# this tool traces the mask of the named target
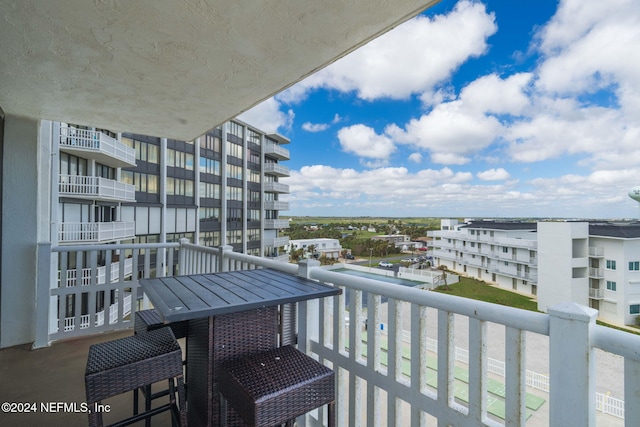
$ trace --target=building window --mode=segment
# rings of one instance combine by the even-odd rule
[[[221,188],[220,184],[216,184],[203,182],[199,182],[199,198],[205,198],[220,199],[220,194]]]
[[[186,153],[184,152],[171,149],[167,149],[167,167],[176,167],[181,168],[192,171],[194,170],[194,155],[190,153]]]
[[[502,247],[502,252],[504,253],[508,253],[508,247]]]
[[[201,222],[209,222],[207,221],[219,222],[220,218],[220,209],[218,208],[203,207],[199,209],[199,218]]]
[[[243,188],[237,187],[226,187],[226,200],[242,201],[243,199]]]
[[[629,306],[630,310],[629,311],[630,314],[640,314],[640,304],[633,304]]]
[[[243,148],[241,145],[233,143],[234,142],[227,141],[227,155],[230,156],[240,159],[244,159],[243,152]]]
[[[248,135],[247,137],[248,141],[253,143],[257,145],[261,145],[261,139],[260,134],[250,129],[248,129]]]
[[[210,247],[220,246],[220,231],[212,231],[208,232],[199,232],[199,244]]]
[[[260,183],[260,173],[261,172],[250,169],[249,172],[248,180],[249,182]]]
[[[607,290],[614,291],[616,291],[616,282],[614,281],[606,281],[606,286]]]
[[[249,195],[248,201],[251,202],[260,202],[260,193],[261,192],[257,191],[248,190],[248,197]],[[268,194],[274,194],[272,193],[265,193]]]
[[[629,262],[629,270],[632,271],[640,271],[640,261],[632,261],[634,262]]]
[[[121,142],[135,150],[136,160],[154,164],[159,164],[159,146],[127,137],[122,137]]]
[[[242,166],[227,164],[227,168],[226,173],[227,178],[231,178],[239,180],[243,180],[243,168]]]
[[[200,139],[200,144],[201,148],[211,150],[220,154],[221,150],[221,141],[219,137],[210,135],[204,135],[206,136]]]
[[[227,208],[227,222],[241,222],[242,220],[242,209],[240,208]]]
[[[606,269],[612,270],[616,270],[616,261],[614,260],[606,260]]]
[[[170,177],[166,179],[167,191],[167,195],[175,195],[182,196],[193,197],[193,181]]]
[[[247,232],[248,241],[259,241],[260,239],[260,229],[248,229]]]
[[[242,230],[228,230],[227,233],[227,244],[241,244],[242,242]]]
[[[260,210],[254,209],[250,209],[249,208],[248,213],[247,221],[260,221]]]
[[[199,167],[200,173],[204,173],[220,176],[220,161],[202,157],[200,157],[199,162],[200,163]]]
[[[244,134],[244,130],[243,126],[239,124],[234,122],[230,122],[229,125],[229,133],[236,136],[240,138],[243,138]]]
[[[159,194],[159,177],[155,175],[123,170],[121,173],[121,179],[123,183],[134,185],[137,192],[143,192],[155,194]]]

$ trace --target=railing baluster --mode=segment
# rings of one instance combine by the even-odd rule
[[[380,295],[369,293],[367,295],[367,368],[373,372],[380,372],[381,367],[380,364],[381,348],[380,311],[381,299]],[[369,380],[367,383],[367,425],[370,427],[382,425],[380,391],[373,381]]]
[[[455,362],[454,347],[454,315],[444,310],[438,310],[438,334],[437,357],[437,402],[440,407],[451,407],[454,402],[454,366]],[[439,420],[438,427],[447,427],[445,421]]]
[[[505,398],[506,402],[505,419],[505,425],[515,427],[525,425],[527,416],[525,399],[526,395],[526,347],[525,335],[524,331],[506,326],[505,357],[506,363],[505,382]]]
[[[486,417],[487,411],[487,370],[486,341],[486,322],[475,318],[469,317],[469,380],[468,384],[469,390],[469,417],[478,423],[483,422]]]

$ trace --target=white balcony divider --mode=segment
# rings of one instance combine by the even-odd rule
[[[67,175],[59,175],[59,192],[61,196],[84,197],[94,199],[130,202],[135,202],[135,186],[114,180],[93,176]]]
[[[337,374],[337,425],[425,425],[428,417],[437,419],[437,426],[524,426],[528,417],[525,399],[526,386],[548,391],[548,418],[543,424],[593,426],[596,410],[625,418],[625,426],[635,426],[640,416],[640,337],[595,324],[595,311],[575,304],[562,304],[550,308],[547,314],[526,311],[329,271],[315,265],[316,261],[307,260],[295,265],[232,252],[231,247],[208,248],[183,242],[170,244],[66,246],[51,248],[46,244],[40,245],[38,265],[39,276],[49,264],[52,268],[51,280],[38,284],[38,302],[51,301],[51,312],[74,313],[70,316],[55,316],[44,341],[132,327],[130,316],[142,304],[138,300],[138,278],[156,275],[191,274],[267,267],[332,284],[343,289],[343,295],[298,304],[298,348],[332,367]],[[596,372],[593,357],[595,347],[624,358],[624,401],[595,393]],[[549,377],[526,371],[526,331],[549,336]],[[499,374],[505,378],[505,420],[499,420],[488,413],[488,374]],[[506,360],[500,363],[487,357],[487,323],[504,324],[506,335],[505,348]],[[458,350],[455,345],[454,315],[467,317],[470,334],[468,350]],[[454,369],[463,361],[468,370],[467,404],[456,395]],[[84,265],[91,267],[92,277],[88,286],[77,279],[75,286],[58,285],[57,277],[67,277],[68,270],[77,270],[76,278],[82,278]],[[324,407],[298,420],[301,425],[320,425],[327,414]],[[105,277],[110,277],[115,263],[119,272],[117,282],[98,284],[98,258],[105,266]],[[429,352],[437,355],[435,384],[427,381],[427,356]],[[124,273],[127,254],[132,255],[133,274],[127,278]],[[49,318],[45,303],[44,313],[37,316],[38,321]],[[47,262],[46,253],[56,257],[59,261]],[[104,321],[105,307],[109,307],[108,321]],[[156,270],[151,267],[158,261],[162,267]],[[97,304],[99,294],[105,297]]]

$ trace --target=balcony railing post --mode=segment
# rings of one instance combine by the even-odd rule
[[[595,426],[595,356],[591,341],[591,331],[594,326],[598,311],[573,303],[563,303],[548,308],[550,318],[549,341],[550,398],[550,418],[552,425],[561,426],[570,425]]]
[[[318,300],[299,303],[298,332],[298,348],[303,352],[307,352],[308,348],[308,339],[314,339],[319,341],[319,309]],[[310,279],[311,270],[320,266],[320,262],[314,259],[306,259],[298,262],[298,276],[305,278]]]
[[[219,259],[218,272],[225,272],[230,270],[230,259],[227,255],[227,253],[233,252],[233,246],[229,245],[225,245],[220,247],[220,255]]]
[[[51,259],[51,242],[39,243],[37,247],[37,270],[35,312],[35,339],[32,348],[35,349],[50,346],[49,335],[49,326],[51,275],[56,273],[52,270]]]

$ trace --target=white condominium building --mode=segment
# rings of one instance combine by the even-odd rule
[[[435,264],[445,265],[452,270],[501,287],[536,296],[539,310],[546,311],[548,307],[558,303],[571,301],[598,309],[602,320],[622,324],[633,324],[640,312],[640,224],[575,221],[558,222],[476,221],[460,223],[456,220],[442,220],[441,230],[432,232]]]

